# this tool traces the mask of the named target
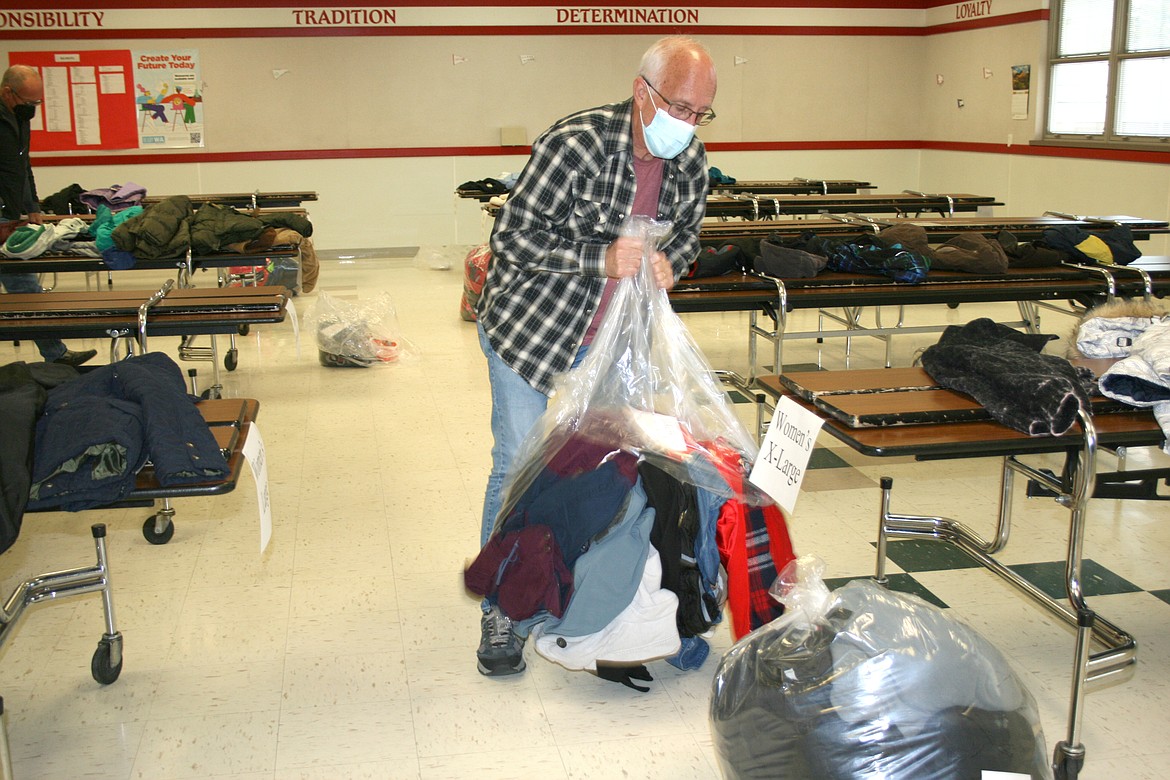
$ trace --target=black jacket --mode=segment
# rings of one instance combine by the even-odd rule
[[[0,212],[5,219],[14,220],[20,218],[22,214],[39,212],[40,208],[29,154],[30,138],[30,122],[18,120],[10,109],[0,102]]]
[[[72,367],[47,363],[34,363],[14,362],[0,368],[0,498],[0,553],[8,549],[17,539],[28,500],[34,449],[36,422],[42,411],[47,395],[47,388],[78,375]]]

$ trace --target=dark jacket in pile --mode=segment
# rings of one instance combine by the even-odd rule
[[[99,367],[51,390],[36,428],[36,448],[28,508],[78,511],[115,502],[133,490],[137,473],[149,457],[158,481],[164,487],[223,479],[229,468],[208,427],[186,390],[181,369],[165,353],[148,353]]]
[[[176,258],[185,255],[190,245],[190,224],[194,214],[190,199],[185,196],[173,196],[151,206],[138,216],[124,222],[114,229],[111,236],[117,249],[133,254],[137,259],[150,260]]]
[[[254,217],[217,204],[207,203],[194,211],[189,197],[180,195],[167,198],[148,208],[140,215],[114,228],[112,238],[117,249],[130,253],[139,259],[153,260],[183,257],[189,249],[197,256],[224,251],[232,244],[245,243],[257,239],[267,227],[287,227],[306,237],[312,234],[311,222],[303,216],[291,213],[273,213]]]
[[[48,363],[34,363],[14,362],[0,368],[0,498],[0,553],[8,549],[17,539],[28,500],[33,461],[36,422],[43,409],[49,388],[78,375],[73,367]]]
[[[948,326],[937,344],[926,349],[921,357],[922,366],[940,386],[968,394],[982,404],[992,418],[1014,429],[1033,435],[1062,435],[1077,421],[1078,410],[1090,410],[1089,396],[1095,381],[1090,370],[1073,366],[1067,359],[1039,352],[1051,337],[1040,334],[1024,334],[984,317],[960,326]]]

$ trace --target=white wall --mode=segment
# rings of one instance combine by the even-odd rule
[[[1016,25],[928,36],[922,58],[913,73],[913,90],[922,96],[919,139],[1009,144],[1024,144],[1041,134],[1048,28],[1046,23],[1035,22]],[[1032,85],[1028,118],[1013,119],[1011,69],[1014,65],[1030,65]],[[941,74],[943,84],[936,82]]]
[[[127,166],[39,167],[36,180],[43,196],[76,181],[88,189],[133,181],[158,194],[270,191],[311,189],[319,192],[319,201],[307,204],[316,232],[315,243],[321,250],[480,243],[488,230],[477,202],[456,197],[453,189],[463,182],[520,170],[527,159],[524,155],[502,156],[399,158]],[[1170,166],[1020,155],[896,149],[874,150],[759,152],[712,152],[708,160],[727,174],[741,179],[850,178],[871,181],[884,193],[911,189],[932,192],[963,192],[995,196],[1006,204],[993,210],[997,216],[1032,216],[1051,209],[1085,215],[1123,214],[1170,221]],[[1141,247],[1146,254],[1170,254],[1166,238],[1155,238]]]
[[[76,182],[89,189],[132,181],[146,186],[152,194],[206,193],[296,190],[317,190],[320,200],[306,204],[315,227],[315,246],[324,250],[445,244],[473,244],[485,241],[489,227],[477,202],[454,196],[455,187],[465,182],[522,170],[528,155],[494,156],[397,158],[162,165],[38,167],[36,176],[43,196]],[[713,152],[708,161],[736,178],[851,178],[871,181],[887,192],[917,188],[920,177],[920,152],[912,150],[852,151],[748,152]]]
[[[1151,164],[1019,155],[978,154],[924,150],[922,187],[929,191],[949,190],[994,194],[1006,204],[994,210],[996,215],[1031,216],[1050,210],[1089,216],[1127,215],[1170,222],[1170,166]],[[1156,236],[1138,246],[1148,255],[1170,255],[1170,239],[1165,236]]]
[[[1170,219],[1170,165],[1027,156],[998,151],[1025,148],[1040,128],[1047,23],[1031,23],[927,36],[705,36],[719,69],[718,120],[699,133],[714,148],[709,161],[736,178],[853,178],[870,180],[884,193],[908,189],[989,194],[1006,202],[995,214],[1029,216],[1048,209]],[[207,152],[314,151],[402,154],[423,147],[498,147],[500,126],[524,127],[529,142],[554,119],[573,110],[628,96],[639,56],[653,36],[430,36],[385,38],[193,39],[183,44],[199,51],[207,88]],[[315,189],[321,200],[309,205],[319,248],[334,249],[478,243],[487,233],[477,204],[453,196],[459,183],[522,169],[526,155],[382,157],[221,163],[101,164],[102,153],[89,155],[94,164],[60,167],[33,151],[41,197],[75,182],[89,189],[133,180],[155,194]],[[149,41],[0,42],[0,52],[108,48],[150,49]],[[756,143],[824,144],[834,142],[891,143],[880,150],[719,151],[718,146]],[[1033,86],[1028,119],[1012,119],[1010,68],[1030,63]],[[998,145],[989,153],[905,150],[895,146],[920,140]],[[1164,239],[1147,246],[1166,254]],[[277,81],[273,68],[290,70]],[[537,58],[522,65],[520,53]]]

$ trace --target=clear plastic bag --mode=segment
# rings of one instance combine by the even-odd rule
[[[717,755],[725,778],[790,778],[797,780],[908,778],[923,780],[978,778],[990,770],[1041,779],[1052,777],[1035,701],[996,647],[966,625],[917,597],[891,591],[868,579],[855,580],[830,593],[822,579],[823,563],[806,555],[786,567],[773,590],[786,607],[786,614],[741,640],[724,655],[713,683],[709,716]]]
[[[666,291],[658,288],[653,277],[651,260],[661,239],[670,232],[671,223],[634,216],[623,227],[623,235],[643,238],[643,257],[639,273],[619,281],[592,342],[580,365],[560,377],[544,414],[522,444],[504,486],[504,498],[497,525],[568,440],[598,444],[602,463],[620,450],[648,460],[684,482],[728,498],[728,484],[713,470],[693,469],[694,456],[715,447],[738,452],[750,463],[759,447],[736,415],[700,348],[670,306]],[[768,499],[754,493],[747,501],[760,504]]]
[[[579,365],[558,378],[544,414],[522,442],[505,483],[491,537],[464,580],[474,593],[496,599],[521,636],[532,626],[538,652],[569,668],[588,668],[590,662],[659,657],[722,619],[725,604],[737,637],[770,622],[780,613],[780,604],[768,597],[767,586],[793,554],[785,521],[777,505],[745,481],[758,448],[722,390],[704,356],[654,280],[653,257],[670,224],[637,217],[624,226],[625,234],[643,239],[640,273],[617,282],[593,340]],[[656,535],[663,561],[657,574],[651,574],[650,552]],[[504,603],[503,590],[521,598]]]
[[[402,358],[417,354],[417,348],[402,335],[393,301],[387,292],[369,300],[349,301],[335,298],[320,290],[306,318],[315,332],[320,364],[330,367],[361,368],[390,365]]]

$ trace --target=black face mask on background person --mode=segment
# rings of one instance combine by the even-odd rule
[[[30,121],[35,116],[36,106],[21,103],[13,107],[13,113],[18,120],[25,121]]]

